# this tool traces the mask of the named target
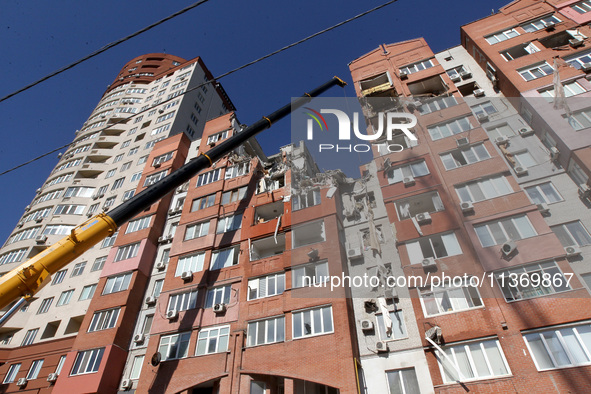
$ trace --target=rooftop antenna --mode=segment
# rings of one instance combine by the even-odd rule
[[[385,44],[382,44],[380,45],[383,51],[383,53],[381,54],[386,55],[390,53],[386,50]]]

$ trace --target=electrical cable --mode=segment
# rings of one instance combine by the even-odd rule
[[[163,105],[201,87],[215,82],[236,72],[251,66],[257,63],[305,42],[322,34],[326,33],[346,24],[394,3],[399,0],[389,0],[389,1],[329,27],[306,37],[247,63],[222,74],[209,81],[200,84],[194,87],[188,89],[183,93],[159,103],[159,106]],[[65,148],[73,143],[69,143],[32,159],[0,173],[0,176],[4,175],[24,166],[32,163],[48,155]],[[129,117],[115,122],[99,131],[101,132],[122,123],[126,123],[130,120],[147,112],[155,108],[148,108]],[[202,0],[200,3],[210,0]]]
[[[80,64],[104,52],[149,30],[190,10],[197,7],[202,4],[207,2],[210,0],[201,0],[156,22],[123,38],[117,40],[108,44],[86,56],[68,65],[57,70],[34,82],[29,84],[24,87],[5,96],[0,99],[0,103],[33,87]]]

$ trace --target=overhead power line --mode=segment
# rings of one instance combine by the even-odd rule
[[[215,82],[236,72],[246,68],[305,42],[318,36],[333,30],[348,23],[374,12],[398,1],[399,0],[391,0],[387,2],[326,28],[274,51],[222,74],[216,77],[212,81],[208,81],[188,89],[181,94],[170,99],[163,101],[158,105],[163,105],[203,86]],[[0,176],[4,175],[24,166],[32,163],[55,152],[68,147],[71,143],[61,146],[21,164],[0,173]],[[139,112],[129,117],[116,122],[100,130],[103,131],[122,123],[127,122],[131,119],[141,115],[153,109],[153,107]],[[202,0],[201,3],[210,0]]]
[[[0,99],[0,103],[33,87],[74,67],[108,50],[116,46],[156,27],[207,2],[210,0],[201,0],[154,23],[123,38],[117,40],[108,44],[86,56],[74,62],[51,73],[42,78],[23,87],[1,98]]]

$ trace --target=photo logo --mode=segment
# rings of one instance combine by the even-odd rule
[[[353,129],[353,133],[358,140],[371,142],[375,145],[386,145],[389,152],[399,152],[403,150],[404,146],[397,144],[389,144],[388,141],[392,141],[395,135],[395,131],[400,131],[411,141],[417,141],[417,138],[410,129],[417,125],[417,119],[415,115],[403,112],[379,112],[377,116],[378,124],[374,129],[374,134],[365,134],[360,131],[359,122],[359,112],[353,112],[353,122],[345,111],[334,109],[320,109],[320,113],[308,107],[304,107],[309,112],[305,112],[310,118],[307,119],[307,139],[310,141],[314,139],[314,123],[318,125],[321,131],[328,130],[328,125],[325,118],[322,114],[328,114],[336,116],[338,124],[338,141],[350,141],[352,138],[351,128]],[[331,144],[319,144],[319,151],[336,149],[337,153],[340,150],[363,152],[369,152],[371,149],[371,145],[365,144],[361,144],[342,146]],[[378,144],[377,140],[385,140],[384,144]]]

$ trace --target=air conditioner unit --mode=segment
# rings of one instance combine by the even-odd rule
[[[474,210],[474,208],[473,203],[468,201],[469,202],[464,202],[460,203],[460,207],[463,213],[473,212]]]
[[[534,133],[533,129],[532,129],[528,127],[525,127],[518,130],[519,134],[523,137],[531,135]]]
[[[581,249],[577,246],[568,246],[564,248],[566,253],[567,257],[572,257],[577,256],[581,254]]]
[[[554,161],[558,160],[560,155],[560,151],[555,147],[551,147],[553,148],[550,148],[550,156],[552,161]]]
[[[437,266],[435,259],[433,257],[429,257],[422,260],[421,264],[424,269],[429,270],[436,268]]]
[[[500,136],[495,139],[495,143],[498,145],[505,144],[509,142],[508,138],[504,136]]]
[[[575,48],[579,47],[583,45],[583,41],[582,39],[578,39],[574,38],[574,39],[569,40],[569,45],[574,48]]]
[[[555,30],[555,23],[553,22],[546,22],[545,30],[549,32]]]
[[[451,76],[451,81],[454,82],[459,82],[461,81],[461,77],[460,75],[456,73],[452,78]]]
[[[375,344],[375,348],[376,352],[380,353],[383,352],[388,352],[388,347],[386,342],[384,341],[377,341]]]
[[[372,320],[368,319],[362,319],[360,323],[362,332],[365,332],[374,330],[374,324]]]
[[[415,216],[416,221],[420,224],[428,223],[431,222],[431,217],[429,213],[427,212],[422,212],[424,213],[420,213]]]
[[[134,337],[133,341],[136,343],[140,343],[144,342],[145,338],[144,334],[136,334]]]
[[[347,256],[349,259],[361,257],[362,256],[362,252],[360,247],[351,247],[347,249]]]
[[[156,303],[156,298],[153,296],[148,296],[147,298],[146,296],[145,303],[148,305],[155,305]]]
[[[106,118],[106,114],[101,114],[100,117],[102,118]]]
[[[408,73],[406,71],[402,70],[401,69],[399,75],[401,80],[403,80],[408,78]]]
[[[132,381],[128,379],[124,379],[121,383],[121,388],[122,390],[126,390],[132,387]]]
[[[164,113],[164,109],[161,108],[157,111],[161,114]]]
[[[43,244],[47,241],[48,237],[45,235],[41,235],[36,237],[36,243],[39,244]]]
[[[42,189],[41,188],[37,188],[39,189],[36,189],[36,193],[38,194],[41,193]]]
[[[458,138],[456,141],[457,146],[459,147],[464,146],[469,144],[469,139],[466,137],[462,137],[464,138]]]
[[[23,227],[24,223],[25,222],[22,221],[18,222],[17,227]]]
[[[34,221],[37,223],[41,223],[43,221],[43,217],[39,217]]]
[[[403,182],[405,186],[411,186],[415,184],[415,182],[414,177],[410,176],[406,176],[408,177],[404,177]]]
[[[213,312],[217,314],[220,313],[224,313],[226,310],[226,305],[222,303],[218,303],[213,306]]]
[[[173,216],[181,212],[181,210],[180,209],[171,208],[168,212],[169,216]]]
[[[58,374],[56,373],[50,373],[47,378],[47,381],[51,383],[51,382],[55,382],[57,380],[58,376]]]
[[[517,166],[515,167],[514,168],[515,174],[518,176],[523,176],[528,174],[528,169],[525,167],[521,166]]]
[[[587,73],[591,72],[591,63],[583,63],[582,67],[581,65],[581,70]]]
[[[26,386],[28,381],[27,380],[26,378],[19,378],[17,382],[17,386],[22,387]]]
[[[536,204],[538,209],[542,215],[548,214],[549,212],[549,208],[547,203],[538,203],[540,204]]]
[[[591,188],[586,184],[584,184],[579,186],[578,191],[580,198],[584,198],[589,199],[589,198],[591,195]]]
[[[181,278],[182,280],[187,281],[191,280],[193,277],[193,273],[190,271],[184,271],[183,273],[182,271]]]
[[[91,212],[87,212],[86,216],[89,217],[90,217],[94,214]]]
[[[464,70],[459,73],[461,78],[464,79],[470,78],[472,75],[470,71]]]
[[[29,205],[28,205],[24,208],[25,212],[26,212],[30,210],[31,206]]]
[[[158,262],[155,266],[156,269],[159,270],[164,270],[165,268],[166,267],[164,262]]]
[[[481,97],[485,95],[485,91],[482,89],[475,89],[473,92],[474,96],[477,97]]]
[[[481,123],[487,122],[489,119],[488,115],[483,113],[481,113],[477,115],[477,120]]]
[[[517,246],[515,242],[510,240],[504,243],[501,248],[502,253],[506,256],[508,256],[512,254],[517,248]]]
[[[161,166],[161,164],[159,163],[154,163],[153,166],[155,168],[160,168]]]
[[[170,310],[166,312],[166,318],[169,320],[173,320],[177,318],[178,316],[178,311],[174,310]]]

